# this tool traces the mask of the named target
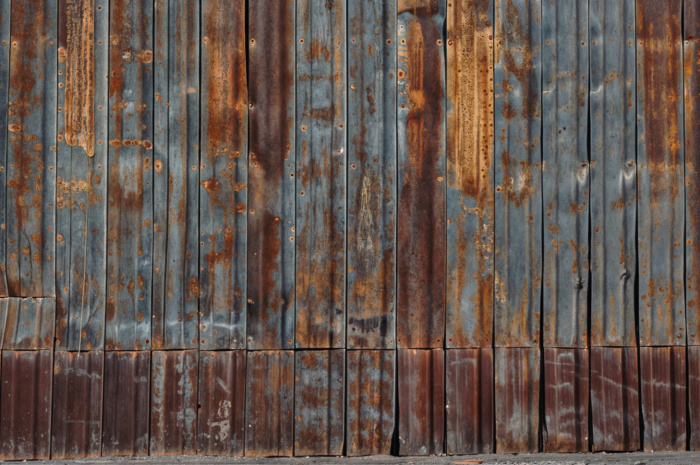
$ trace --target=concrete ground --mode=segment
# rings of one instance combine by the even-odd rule
[[[128,464],[132,465],[147,464],[190,464],[194,465],[215,464],[224,464],[257,465],[262,464],[279,465],[312,464],[368,465],[401,464],[430,465],[468,465],[472,464],[497,465],[596,465],[610,464],[631,465],[681,465],[700,464],[700,452],[677,452],[643,453],[630,453],[558,454],[508,455],[501,454],[478,456],[403,457],[385,456],[378,456],[351,458],[339,457],[253,458],[186,456],[164,457],[112,458],[98,458],[94,459],[37,461],[32,463],[53,465],[74,464],[110,464],[117,465]]]

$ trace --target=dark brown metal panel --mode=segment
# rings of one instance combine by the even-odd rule
[[[398,428],[399,454],[404,456],[409,455],[434,455],[443,453],[445,421],[445,392],[444,385],[445,379],[444,350],[440,349],[427,350],[407,349],[398,349],[398,393],[399,421]]]
[[[459,349],[447,350],[446,371],[446,427],[446,454],[486,454],[495,452],[494,431],[494,370],[493,349],[484,348],[480,349]]]
[[[232,351],[200,352],[199,357],[199,385],[198,394],[199,398],[197,438],[197,453],[201,455],[211,455],[242,456],[244,451],[245,416],[246,360],[245,350]]]
[[[593,436],[593,451],[634,451],[640,449],[640,428],[637,348],[632,347],[624,348],[592,347],[591,352],[590,368],[591,404],[591,412]]]
[[[700,451],[700,346],[687,346],[687,353],[688,395],[688,413],[689,411],[688,421],[690,429],[689,446],[690,450],[696,451]]]
[[[100,351],[80,352],[55,351],[54,359],[51,443],[51,459],[64,459],[86,457],[99,457],[101,453],[102,419],[102,408],[104,353]]]
[[[198,350],[185,350],[183,351],[156,351],[152,353],[150,437],[150,455],[191,455],[196,453],[197,404],[198,372]]]
[[[500,453],[516,453],[537,452],[539,447],[540,373],[540,348],[497,348],[495,355],[495,400],[496,422],[496,450]]]
[[[494,135],[493,76],[493,0],[448,1],[447,16],[447,277],[447,347],[491,347],[493,339],[493,300],[494,192],[493,139]]]
[[[682,0],[636,0],[637,36],[637,137],[638,203],[639,299],[639,336],[641,345],[686,345],[684,291],[684,199],[683,194],[684,176],[682,72],[681,11]]]
[[[397,269],[398,277],[397,342],[401,348],[432,348],[443,347],[445,328],[446,248],[445,157],[445,77],[443,31],[446,12],[446,0],[398,0],[398,83],[397,109],[398,133],[398,233]]]
[[[589,351],[585,349],[570,349],[544,348],[544,413],[543,448],[545,452],[589,452]]]
[[[0,406],[0,460],[13,460],[48,459],[50,455],[51,400],[52,372],[52,351],[48,350],[39,351],[2,351]]]
[[[377,455],[376,454],[386,455],[390,454],[392,438],[394,432],[395,402],[395,351],[385,350],[360,350],[347,352],[347,365],[348,387],[346,407],[347,449],[347,456]]]
[[[295,351],[295,390],[294,455],[299,456],[319,455],[332,456],[342,455],[344,448],[345,367],[345,350],[320,350],[316,351]]]
[[[129,456],[148,455],[150,367],[151,352],[106,352],[104,364],[103,413],[102,456]]]
[[[199,305],[200,323],[199,342],[202,349],[238,349],[246,347],[246,259],[247,153],[248,115],[246,61],[246,2],[235,0],[204,0],[202,4],[202,34],[201,65],[202,69],[201,112],[200,208]]]
[[[644,433],[643,444],[644,450],[651,452],[657,451],[686,450],[687,433],[686,428],[686,347],[640,347],[640,370],[643,428]]]
[[[257,0],[248,2],[248,59],[249,75],[253,77],[248,84],[249,96],[249,138],[250,152],[248,186],[249,197],[248,234],[248,267],[247,348],[252,349],[289,349],[294,347],[295,247],[294,237],[295,223],[295,124],[294,72],[295,64],[295,0]]]
[[[246,400],[246,412],[245,455],[257,457],[266,456],[291,456],[293,452],[293,441],[294,423],[293,419],[294,397],[294,353],[290,351],[247,352]]]
[[[6,350],[28,350],[53,349],[54,343],[53,339],[56,314],[56,300],[45,298],[9,298],[0,300],[0,305],[5,306],[4,333],[2,348]]]

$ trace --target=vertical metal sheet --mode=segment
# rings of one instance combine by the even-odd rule
[[[349,89],[348,94],[348,212],[347,313],[348,348],[357,349],[391,348],[395,346],[396,305],[395,292],[396,138],[396,2],[379,0],[352,1],[348,5],[349,42],[348,47]]]
[[[493,140],[494,136],[493,27],[493,0],[449,1],[447,11],[447,267],[447,347],[491,347],[493,340],[493,301],[494,191]]]
[[[593,438],[593,451],[634,451],[640,448],[640,428],[637,348],[633,347],[622,348],[604,347],[592,347],[591,352],[590,368],[591,411]]]
[[[398,81],[397,110],[398,132],[398,192],[399,206],[397,223],[398,231],[397,271],[398,277],[397,340],[400,348],[435,348],[444,346],[445,322],[446,250],[445,156],[445,73],[443,31],[446,13],[446,0],[398,0]]]
[[[480,349],[461,349],[447,350],[446,373],[446,454],[487,454],[495,452],[494,429],[494,370],[493,349],[482,348]]]
[[[4,336],[0,336],[1,346],[3,350],[27,350],[54,349],[54,326],[56,318],[56,299],[14,298],[0,299],[0,324]]]
[[[345,366],[345,350],[319,350],[315,351],[295,351],[295,389],[294,455],[299,456],[319,455],[332,456],[342,455],[344,448]]]
[[[199,357],[199,370],[197,448],[197,453],[201,455],[209,455],[242,456],[244,451],[245,415],[246,361],[245,350],[232,351],[200,352]]]
[[[247,347],[252,350],[269,349],[290,349],[294,347],[295,258],[295,123],[294,71],[295,67],[295,0],[258,0],[248,3],[248,74],[253,77],[248,84],[249,98],[249,155],[248,200],[250,213],[248,217],[247,322]]]
[[[682,192],[684,171],[683,128],[681,13],[681,0],[656,1],[652,0],[637,0],[637,110],[638,204],[638,242],[640,274],[638,307],[640,343],[644,345],[684,345],[686,340],[684,298],[684,199]]]
[[[87,457],[99,457],[101,453],[104,353],[100,351],[81,352],[72,352],[56,351],[54,355],[51,443],[51,459],[65,459]]]
[[[649,452],[660,451],[682,451],[686,450],[687,433],[686,428],[686,347],[640,347],[640,365],[643,429],[644,433],[643,444],[644,450]]]
[[[200,171],[200,287],[200,348],[205,349],[223,349],[246,348],[246,265],[247,145],[248,123],[247,113],[246,24],[246,2],[231,0],[205,0],[202,5],[202,41],[201,58],[202,76],[201,135],[202,153]]]
[[[297,162],[296,234],[296,348],[336,348],[345,346],[345,297],[346,155],[348,149],[346,145],[346,23],[345,0],[297,0],[296,144]]]
[[[687,346],[688,402],[688,421],[690,433],[688,440],[690,450],[695,451],[700,450],[700,346]]]
[[[294,423],[293,419],[294,399],[294,351],[264,351],[256,352],[248,351],[247,356],[246,399],[246,414],[245,455],[254,457],[275,456],[291,456],[293,452],[293,441]]]
[[[635,43],[635,0],[610,1],[589,0],[590,49],[590,192],[591,322],[590,343],[594,346],[636,346],[636,328],[634,286],[636,278],[636,170]]]
[[[589,52],[588,27],[588,3],[576,0],[560,0],[542,3],[542,138],[543,150],[542,159],[543,203],[546,210],[544,237],[544,283],[543,292],[544,346],[549,347],[588,347],[588,309],[589,267],[588,263],[589,191],[588,133]]]
[[[361,350],[347,352],[347,364],[348,388],[346,404],[347,456],[378,455],[388,455],[391,451],[391,444],[394,431],[395,405],[395,350]]]
[[[496,166],[495,223],[501,227],[495,227],[495,343],[497,347],[517,347],[536,346],[540,339],[541,288],[542,274],[542,242],[541,140],[541,54],[541,2],[530,2],[526,0],[495,0],[495,137],[494,153],[498,160]]]
[[[9,295],[21,297],[55,297],[55,223],[56,153],[56,112],[51,110],[57,107],[57,2],[48,0],[28,0],[15,3],[11,15],[10,79],[8,113],[7,184],[7,278]]]
[[[589,375],[589,351],[585,349],[570,349],[544,348],[544,411],[543,448],[545,452],[589,452],[589,396],[590,392]]]
[[[0,187],[0,234],[0,296],[4,297],[8,295],[6,271],[6,251],[7,245],[6,228],[6,203],[7,198],[6,185],[6,167],[8,143],[7,134],[8,111],[0,111],[0,168]],[[0,108],[8,109],[10,66],[10,52],[11,0],[1,0],[0,5]]]
[[[50,455],[51,400],[52,374],[52,350],[42,350],[40,351],[2,351],[2,358],[0,383],[0,460],[16,460],[49,459]]]
[[[500,453],[532,453],[538,451],[540,436],[539,416],[540,412],[540,348],[497,348],[495,355],[495,400],[496,422],[496,450]]]
[[[103,411],[102,456],[129,456],[148,455],[149,437],[150,368],[151,358],[151,352],[106,352],[104,363]]]
[[[398,406],[399,410],[398,425],[399,454],[403,456],[410,455],[431,455],[442,454],[444,450],[445,426],[445,373],[444,350],[440,349],[427,350],[407,349],[398,349]]]
[[[156,29],[156,47],[162,38],[167,41],[167,79],[168,85],[167,106],[167,167],[160,167],[167,170],[167,194],[160,193],[167,196],[167,254],[159,258],[164,266],[165,279],[164,302],[153,314],[152,347],[156,349],[177,349],[194,348],[198,346],[199,258],[198,249],[204,239],[199,233],[199,132],[200,16],[199,2],[181,0],[168,0],[167,4],[158,4],[156,15],[165,15],[168,19],[156,18],[156,28],[167,28],[167,33]],[[156,119],[161,129],[161,118],[159,114]],[[161,134],[158,141],[166,139]]]

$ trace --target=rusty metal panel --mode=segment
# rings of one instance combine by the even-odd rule
[[[299,456],[319,455],[332,456],[342,455],[344,447],[345,367],[345,350],[317,350],[313,351],[295,351],[295,396],[294,455]]]
[[[347,456],[378,455],[388,455],[391,450],[392,437],[394,433],[395,401],[395,350],[361,350],[347,352],[347,364],[348,388],[346,404]]]
[[[585,349],[572,349],[544,348],[544,409],[543,450],[547,452],[589,452],[589,395],[590,391],[589,376],[589,351]]]
[[[532,453],[538,451],[540,436],[539,416],[540,412],[540,348],[497,348],[495,355],[495,376],[496,448],[499,453]]]
[[[682,192],[684,171],[683,128],[681,13],[681,0],[656,1],[652,0],[637,0],[636,18],[637,24],[637,130],[638,202],[639,297],[638,301],[640,345],[684,345],[686,338],[685,328],[684,275],[684,199]]]
[[[202,44],[201,48],[202,86],[201,124],[200,209],[200,322],[200,348],[205,349],[238,349],[246,347],[246,255],[247,155],[248,114],[245,23],[246,3],[234,0],[207,0],[202,3]]]
[[[294,423],[293,419],[294,399],[294,351],[264,351],[256,352],[248,351],[247,356],[246,399],[246,414],[245,455],[254,457],[275,456],[293,456],[293,441]]]
[[[4,336],[0,336],[3,350],[30,350],[53,349],[54,345],[53,337],[56,314],[56,299],[14,298],[0,299],[0,315],[3,319],[0,323]]]
[[[150,368],[151,352],[106,352],[104,360],[103,405],[102,456],[135,456],[148,454]]]
[[[295,59],[295,2],[291,0],[259,0],[248,3],[248,74],[255,77],[248,82],[249,100],[249,140],[250,154],[248,184],[248,197],[249,209],[252,213],[248,215],[247,324],[247,347],[252,350],[269,349],[290,349],[294,347],[295,253],[294,233],[295,225],[295,123],[294,71]]]
[[[0,413],[0,460],[50,459],[51,399],[52,373],[52,350],[42,350],[40,351],[2,351]]]
[[[445,74],[443,33],[446,11],[446,0],[398,0],[398,12],[397,119],[398,155],[398,244],[397,267],[398,279],[397,338],[398,346],[404,348],[435,348],[444,346],[445,321],[446,249],[445,154]]]
[[[346,27],[345,1],[341,0],[330,2],[323,0],[297,0],[296,99],[296,151],[297,155],[296,238],[296,348],[333,348],[345,346],[345,298],[346,152]]]
[[[489,454],[495,452],[494,429],[494,370],[493,349],[489,348],[461,349],[447,350],[446,373],[446,454]]]
[[[491,347],[493,339],[493,278],[494,210],[493,121],[494,117],[493,96],[493,0],[449,1],[447,11],[447,257],[447,292],[446,327],[447,347]]]
[[[6,168],[8,141],[7,133],[8,111],[0,111],[0,167],[3,167],[0,171],[0,204],[0,297],[8,297],[8,292],[6,272],[6,250],[7,246],[6,225],[6,205],[7,201],[6,182]],[[0,108],[8,109],[9,87],[9,76],[10,52],[11,0],[0,0]]]
[[[635,46],[635,0],[610,1],[590,0],[589,6],[590,76],[590,194],[591,320],[590,344],[594,346],[636,346],[636,331],[634,286],[636,278],[636,167]]]
[[[688,441],[690,450],[696,451],[700,450],[700,346],[688,346],[687,351],[688,409],[688,416],[687,420],[689,425],[690,436]]]
[[[9,89],[8,118],[6,234],[7,240],[7,281],[9,295],[20,297],[55,297],[55,229],[56,137],[57,101],[57,2],[48,0],[29,0],[15,3],[11,13],[10,83]]]
[[[196,448],[198,369],[198,350],[184,350],[182,351],[156,351],[152,353],[150,437],[150,455],[190,455],[195,454]]]
[[[119,2],[111,2],[110,21],[109,129],[108,246],[107,272],[106,349],[111,350],[140,350],[150,348],[151,326],[151,310],[153,229],[151,223],[153,216],[153,171],[152,167],[153,127],[151,122],[153,117],[153,5],[151,0],[128,0]]]
[[[440,349],[427,350],[407,349],[398,349],[398,406],[400,414],[398,416],[398,432],[399,454],[403,456],[410,455],[434,455],[443,453],[445,432],[445,373],[444,350]]]
[[[101,456],[103,375],[104,361],[103,351],[75,352],[55,351],[54,359],[51,442],[51,459],[65,459],[85,457],[97,457]]]
[[[245,416],[246,358],[245,350],[225,351],[199,352],[199,390],[197,441],[197,453],[201,455],[223,455],[230,456],[235,455],[242,456],[244,451]]]
[[[591,351],[590,370],[590,397],[593,438],[593,451],[634,451],[640,449],[640,429],[637,347],[620,348],[606,347],[592,347]]]
[[[495,137],[494,153],[499,159],[496,163],[495,223],[501,227],[495,227],[495,346],[500,347],[522,347],[539,345],[540,335],[542,260],[542,242],[541,134],[541,2],[530,2],[526,0],[495,0]]]
[[[686,450],[687,433],[686,428],[686,347],[640,347],[640,372],[643,427],[644,434],[643,441],[643,447],[645,451],[682,451]]]
[[[588,254],[589,192],[588,125],[589,57],[588,42],[588,3],[576,0],[560,0],[556,2],[542,2],[542,145],[542,179],[543,203],[547,213],[544,233],[544,282],[543,293],[544,347],[588,347],[588,283],[589,275]]]
[[[362,0],[350,2],[348,8],[349,41],[348,46],[349,89],[348,94],[348,208],[347,315],[348,349],[376,349],[395,347],[396,304],[395,293],[396,131],[396,1]]]
[[[158,194],[167,196],[167,207],[162,204],[158,208],[167,208],[167,220],[166,255],[158,255],[159,263],[155,265],[165,275],[164,301],[154,310],[152,328],[152,348],[157,349],[182,349],[198,347],[199,257],[200,238],[204,240],[199,234],[199,146],[200,132],[199,128],[200,22],[200,3],[183,0],[169,0],[156,3],[156,54],[167,53],[167,71],[168,93],[165,99],[167,111],[167,136],[160,134],[158,141],[167,146],[167,163],[162,159],[164,155],[160,153],[155,167],[156,171],[163,169],[167,172],[167,187],[164,192],[161,185],[165,180],[159,180]],[[157,115],[158,124],[157,131],[163,128],[163,116]],[[159,87],[156,91],[156,100],[164,98]],[[166,48],[167,52],[159,50],[159,45]],[[157,248],[162,253],[162,245]]]

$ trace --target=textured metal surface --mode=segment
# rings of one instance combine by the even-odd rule
[[[543,340],[545,347],[588,347],[588,293],[589,267],[588,263],[589,183],[588,140],[588,92],[589,76],[588,3],[575,0],[560,0],[556,2],[542,2],[542,142],[543,146],[542,165],[543,204],[546,211],[544,235]]]
[[[347,373],[346,432],[348,456],[375,455],[388,455],[391,451],[391,444],[394,431],[396,355],[395,351],[385,350],[347,350]]]
[[[688,416],[687,421],[689,426],[690,434],[688,440],[690,450],[696,451],[700,450],[700,346],[687,346],[687,351],[688,409]]]
[[[345,254],[347,142],[346,137],[346,23],[345,0],[298,0],[296,23],[297,46],[296,51],[296,172],[297,179],[296,216],[296,245],[296,348],[336,348],[345,346]]]
[[[197,407],[198,371],[198,358],[199,352],[195,350],[185,350],[181,351],[152,351],[151,378],[150,427],[150,455],[193,455],[196,451]]]
[[[249,102],[249,133],[248,206],[253,213],[248,215],[248,252],[247,348],[252,349],[290,349],[294,347],[295,251],[295,118],[294,78],[295,74],[295,0],[257,0],[248,4],[248,74],[255,77],[248,82]]]
[[[494,370],[493,349],[484,348],[480,349],[460,349],[446,350],[446,454],[486,454],[495,452],[494,429]]]
[[[684,293],[684,199],[682,192],[684,167],[683,126],[681,14],[681,0],[656,1],[650,0],[637,0],[637,133],[638,197],[639,322],[640,344],[645,345],[684,345],[686,340]]]
[[[102,456],[128,456],[147,455],[149,446],[149,430],[150,374],[151,352],[106,352],[104,361],[103,414],[102,441]]]
[[[645,451],[651,451],[686,450],[687,433],[686,428],[686,397],[687,391],[686,368],[686,347],[640,347],[640,376],[643,429],[643,447]]]
[[[202,42],[201,49],[202,89],[201,117],[200,206],[200,270],[199,274],[200,312],[200,348],[205,349],[246,348],[246,269],[247,141],[248,128],[247,115],[245,18],[246,8],[245,2],[230,0],[207,0],[202,3]]]
[[[320,455],[333,456],[342,455],[344,447],[345,369],[345,350],[318,350],[314,351],[295,351],[295,372],[294,455],[299,456]]]
[[[640,423],[637,349],[633,347],[628,348],[592,347],[590,357],[590,394],[593,451],[631,451],[638,450],[640,446]]]
[[[494,152],[496,159],[495,223],[501,227],[495,227],[495,305],[494,309],[495,327],[495,346],[500,347],[517,347],[536,346],[540,339],[541,289],[542,281],[542,227],[541,116],[541,2],[531,2],[524,0],[495,0],[495,139]]]
[[[39,351],[3,351],[0,369],[0,460],[48,459],[50,455],[51,399],[52,375],[52,351],[47,350]]]
[[[104,354],[102,351],[78,352],[55,351],[54,358],[51,439],[51,459],[64,459],[86,457],[99,457],[101,453]]]
[[[398,0],[398,68],[397,72],[398,170],[398,279],[397,340],[400,348],[432,348],[443,347],[445,327],[446,246],[445,175],[445,75],[443,32],[446,10],[446,0]]]
[[[257,457],[266,456],[291,456],[293,452],[294,416],[294,351],[261,351],[247,353],[246,400],[246,410],[245,455]]]
[[[538,452],[540,436],[539,422],[540,416],[540,348],[497,348],[495,354],[495,387],[494,391],[496,418],[496,448],[499,453],[515,453]]]
[[[543,448],[544,452],[589,452],[589,395],[590,391],[589,374],[589,351],[585,349],[570,349],[544,348],[544,409]]]
[[[7,252],[6,261],[8,291],[10,296],[27,297],[55,297],[55,224],[56,146],[57,96],[57,2],[48,0],[28,0],[14,4],[11,13],[11,37],[9,99],[7,108],[8,124],[6,207]]]
[[[445,431],[445,392],[444,383],[445,379],[444,350],[440,349],[427,350],[407,349],[398,349],[398,408],[401,413],[398,419],[398,438],[400,455],[434,455],[443,453]]]
[[[244,350],[233,351],[199,352],[199,370],[197,446],[197,454],[210,455],[242,456],[244,451],[246,368],[246,355]]]
[[[590,145],[590,249],[591,271],[590,277],[591,319],[590,344],[594,346],[636,345],[636,330],[634,286],[636,278],[636,166],[635,47],[635,0],[615,1],[591,0],[589,4],[590,46]]]
[[[493,0],[470,0],[448,2],[447,17],[447,222],[447,290],[446,327],[447,347],[491,347],[493,339],[493,279],[494,211],[493,122],[494,118],[493,45]]]
[[[53,349],[54,324],[56,316],[56,299],[14,298],[0,299],[0,329],[3,329],[0,339],[2,350],[26,350]]]
[[[7,108],[9,95],[9,71],[11,42],[10,37],[11,15],[11,0],[1,0],[0,5],[0,108]],[[0,190],[0,297],[8,296],[6,269],[7,229],[6,220],[7,196],[6,187]],[[0,186],[6,186],[6,175],[7,147],[8,143],[7,134],[7,127],[8,115],[7,111],[0,111],[0,168]]]

